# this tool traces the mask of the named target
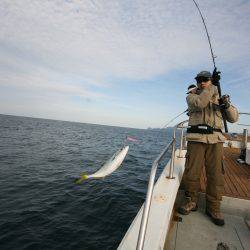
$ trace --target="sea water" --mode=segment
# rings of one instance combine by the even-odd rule
[[[51,120],[12,116],[0,115],[0,249],[99,249],[116,249],[145,199],[148,180],[152,162],[171,139],[171,130],[146,130]],[[121,167],[111,175],[102,180],[89,180],[80,185],[74,184],[74,180],[82,173],[93,173],[123,145],[126,136],[131,136],[136,138],[141,142],[136,144],[128,142],[130,149]],[[163,163],[160,170],[164,167]]]

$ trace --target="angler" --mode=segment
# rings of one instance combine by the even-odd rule
[[[222,133],[223,121],[221,111],[223,109],[227,121],[233,123],[237,121],[239,115],[237,109],[231,104],[227,95],[223,96],[219,99],[219,95],[217,87],[219,76],[218,72],[214,72],[213,76],[209,71],[201,71],[195,78],[197,82],[197,88],[194,93],[194,89],[188,93],[187,99],[189,118],[189,127],[187,130],[187,136],[186,138],[188,142],[187,149],[185,169],[185,173],[183,177],[184,186],[188,194],[188,201],[182,206],[178,210],[179,213],[186,215],[193,211],[197,210],[198,193],[200,185],[201,170],[205,162],[207,180],[206,199],[206,212],[215,224],[220,226],[224,225],[224,219],[220,211],[220,202],[222,198],[224,187],[223,150],[223,142],[226,140]]]
[[[196,91],[189,91],[187,98],[189,121],[189,127],[187,130],[187,140],[188,142],[184,176],[183,177],[183,182],[188,195],[188,201],[178,209],[179,213],[186,215],[193,211],[197,210],[197,204],[200,178],[203,165],[205,164],[207,181],[206,196],[206,213],[216,225],[220,226],[224,225],[224,219],[220,211],[220,202],[222,198],[224,187],[223,147],[223,142],[226,140],[222,133],[223,123],[226,134],[228,132],[227,121],[233,123],[238,120],[239,114],[237,110],[230,102],[229,95],[221,95],[220,78],[220,73],[216,67],[214,54],[205,20],[199,7],[196,1],[193,1],[200,14],[206,33],[209,45],[214,68],[213,74],[207,71],[202,71],[195,77],[198,87]]]

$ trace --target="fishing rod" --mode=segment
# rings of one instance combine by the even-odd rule
[[[217,73],[217,69],[215,61],[216,56],[214,54],[212,46],[211,41],[207,27],[205,20],[197,2],[194,0],[192,0],[198,10],[199,13],[203,23],[205,30],[209,45],[214,68],[213,74],[216,73],[220,74],[219,70]],[[222,109],[222,115],[225,131],[227,134],[228,132],[228,128],[226,118],[225,112]],[[222,97],[222,93],[220,84],[219,79],[216,85],[218,89],[219,96],[220,98]]]
[[[250,113],[248,112],[239,112],[239,115],[250,115]],[[250,124],[244,124],[238,123],[237,125],[250,127]]]
[[[160,127],[158,131],[156,132],[158,132],[155,137],[155,141],[157,142],[160,136],[163,129],[167,129],[170,124],[179,117],[185,113],[189,111],[188,110],[187,108],[186,110],[180,113],[167,122],[164,126]],[[141,143],[141,140],[138,139],[134,137],[127,135],[124,141],[124,146],[126,141],[131,141],[135,143]]]
[[[238,123],[237,125],[244,126],[248,126],[249,128],[250,124],[242,124]]]
[[[169,121],[167,121],[169,122],[165,124],[161,129],[167,128],[171,122],[172,122],[182,115],[183,114],[189,111],[188,110],[187,108],[186,110],[180,113]]]
[[[186,111],[183,111],[174,117],[170,120],[163,126],[159,128],[158,132],[155,137],[155,141],[157,142],[160,136],[163,129],[167,129],[170,123],[171,123],[179,117],[185,113],[188,112],[188,109],[184,110]]]

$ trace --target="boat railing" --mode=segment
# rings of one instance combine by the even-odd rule
[[[137,245],[136,249],[138,250],[142,250],[144,245],[145,237],[149,215],[151,204],[156,174],[159,164],[171,147],[171,156],[169,172],[168,176],[165,177],[173,180],[175,154],[176,148],[176,133],[177,129],[181,129],[180,142],[179,157],[181,157],[181,152],[183,149],[184,128],[187,128],[183,125],[189,120],[185,120],[177,124],[174,128],[172,140],[169,143],[162,151],[154,161],[152,165],[148,184],[147,193],[142,216],[137,243]]]
[[[184,148],[185,148],[186,143],[185,142],[184,129],[188,127],[183,125],[189,121],[187,120],[186,120],[179,123],[174,127],[173,134],[172,138],[170,142],[162,151],[154,161],[152,165],[148,185],[145,203],[143,208],[142,217],[139,230],[139,234],[138,236],[136,249],[138,250],[142,250],[144,245],[147,227],[149,216],[151,205],[152,198],[153,194],[154,184],[156,176],[156,172],[160,162],[162,161],[167,152],[171,149],[171,155],[169,171],[167,176],[165,177],[169,179],[169,180],[174,179],[174,174],[176,146],[176,135],[177,129],[181,129],[180,138],[180,145],[177,158],[182,158],[184,157],[182,153]],[[250,115],[250,113],[239,113],[239,115]]]

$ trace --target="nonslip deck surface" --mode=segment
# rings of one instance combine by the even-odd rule
[[[240,164],[236,161],[239,157],[240,151],[240,149],[232,148],[224,148],[224,152],[225,160],[224,158],[225,173],[225,177],[224,196],[234,197],[237,198],[250,200],[250,166],[245,164]],[[202,172],[201,179],[201,191],[205,193],[206,182],[205,169],[204,167]]]
[[[228,249],[232,250],[234,249],[241,250],[249,249],[250,245],[250,232],[246,224],[246,221],[241,217],[224,214],[226,224],[222,227],[217,226],[213,224],[208,216],[207,217],[202,209],[198,211],[194,212],[187,216],[182,216],[182,222],[175,223],[175,224],[170,232],[170,236],[172,240],[168,242],[165,249],[174,250],[190,250],[188,249],[196,250],[205,250]],[[221,243],[229,248],[218,248],[218,245]]]

